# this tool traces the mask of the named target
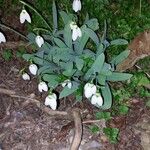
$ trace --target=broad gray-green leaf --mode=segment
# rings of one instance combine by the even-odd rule
[[[23,54],[22,58],[23,57],[26,61],[28,61],[34,57],[34,55],[32,54]]]
[[[99,29],[99,24],[97,19],[95,18],[93,19],[89,19],[91,20],[86,21],[86,25],[91,29],[95,31]]]
[[[113,72],[110,76],[107,76],[107,80],[110,81],[124,81],[130,79],[133,75],[132,74],[124,73]]]
[[[106,83],[106,76],[102,74],[99,74],[97,77],[98,83],[101,85],[105,85]]]
[[[127,45],[128,43],[128,41],[124,39],[118,39],[111,41],[110,44],[113,45]]]
[[[96,54],[97,56],[104,52],[104,50],[105,50],[103,45],[104,44],[100,43],[97,48]]]
[[[54,42],[56,43],[58,47],[62,48],[66,48],[67,47],[63,41],[58,38],[54,38]]]
[[[53,29],[56,30],[58,29],[58,22],[57,18],[58,20],[57,15],[57,10],[55,2],[55,0],[53,0],[53,5],[52,9],[53,15],[53,25],[54,25]]]
[[[60,11],[60,14],[62,18],[65,25],[69,22],[73,20],[74,17],[73,14],[67,14],[66,12],[62,11]]]
[[[30,42],[31,43],[35,43],[36,34],[35,36],[35,34],[31,32],[31,33],[28,34],[27,37]]]
[[[99,44],[99,39],[97,35],[93,30],[89,28],[85,28],[85,34],[89,36],[94,42],[98,47]]]
[[[124,51],[114,58],[112,59],[111,63],[115,65],[116,65],[120,64],[123,60],[127,58],[130,53],[130,50],[126,50]]]
[[[76,67],[79,69],[77,70],[82,70],[83,66],[84,66],[84,62],[83,59],[76,57],[75,59]]]
[[[77,91],[79,84],[75,82],[72,82],[72,87],[70,90],[67,86],[65,87],[64,88],[61,92],[59,96],[59,100],[60,99],[64,97],[67,97],[68,96],[76,91]]]
[[[69,48],[72,48],[72,35],[70,25],[70,24],[69,22],[66,26],[65,24],[64,33],[64,40],[66,44]]]
[[[85,75],[85,79],[88,80],[92,74],[99,73],[101,70],[103,66],[105,60],[105,56],[102,52],[102,54],[98,56],[92,66],[87,72]]]
[[[111,108],[112,104],[112,94],[108,84],[106,84],[105,87],[102,87],[101,90],[103,98],[104,103],[102,104],[104,105],[99,108],[106,110],[104,109],[108,109]]]

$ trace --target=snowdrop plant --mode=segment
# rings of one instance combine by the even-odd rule
[[[63,86],[58,98],[55,93],[50,92],[50,94],[46,97],[45,101],[45,105],[50,106],[54,111],[57,107],[57,99],[61,99],[68,96],[72,94],[75,96],[78,101],[84,99],[84,97],[90,101],[93,105],[101,109],[109,109],[112,104],[112,96],[109,82],[124,81],[130,79],[133,75],[126,73],[120,73],[115,70],[116,66],[120,63],[129,55],[130,51],[128,50],[123,51],[122,53],[108,61],[105,56],[105,54],[107,51],[108,47],[115,45],[125,45],[129,43],[123,39],[117,39],[110,41],[107,40],[106,32],[107,30],[105,21],[104,26],[104,30],[102,35],[98,35],[97,32],[99,32],[99,24],[97,18],[90,19],[86,15],[85,20],[82,24],[77,24],[78,20],[75,14],[68,14],[63,11],[57,11],[55,1],[53,1],[52,13],[53,11],[53,28],[47,23],[45,18],[34,8],[29,4],[21,0],[19,1],[25,6],[23,7],[28,7],[34,11],[43,21],[46,25],[42,28],[36,28],[37,33],[29,33],[26,38],[29,42],[29,43],[37,46],[37,51],[32,53],[24,54],[23,57],[25,60],[33,62],[34,64],[38,66],[37,70],[33,67],[32,75],[36,73],[42,81],[39,83],[38,88],[40,92],[49,90],[54,92],[56,88],[61,85]],[[76,12],[81,10],[81,4],[80,0],[73,0],[73,10]],[[58,19],[62,19],[64,23],[64,27],[60,28]],[[59,12],[61,18],[58,18],[57,12]],[[24,19],[27,20],[27,15]],[[29,79],[26,74],[27,79]]]

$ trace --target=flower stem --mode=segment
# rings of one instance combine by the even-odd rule
[[[51,32],[49,30],[42,28],[34,28],[33,31],[40,31]]]
[[[23,38],[27,40],[29,39],[26,37],[26,36],[19,32],[14,29],[13,28],[1,23],[0,22],[0,27],[7,29],[17,34]]]
[[[29,4],[21,0],[20,0],[20,4],[21,3],[26,6],[33,10],[43,21],[47,26],[50,30],[51,32],[52,30],[50,26],[45,19],[46,18],[42,18],[44,17],[34,8]]]

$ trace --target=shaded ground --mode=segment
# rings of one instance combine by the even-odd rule
[[[42,104],[46,94],[39,94],[37,87],[38,80],[33,76],[31,81],[23,81],[19,74],[19,70],[23,67],[28,65],[25,62],[16,58],[8,62],[3,60],[2,56],[0,56],[0,88],[8,89],[16,91],[19,97],[17,98],[11,98],[3,94],[0,94],[0,144],[3,150],[19,150],[17,149],[25,150],[27,149],[32,150],[36,149],[37,150],[55,150],[64,149],[68,150],[72,139],[74,126],[73,122],[51,118],[40,110],[34,104],[28,103],[24,105],[28,98],[26,97],[37,98]],[[146,108],[142,99],[134,98],[130,100],[131,106],[131,110],[128,116],[122,116],[114,118],[107,124],[112,127],[118,127],[120,130],[119,140],[118,144],[114,145],[110,144],[105,136],[101,132],[95,135],[91,133],[88,127],[89,124],[84,124],[84,128],[82,144],[82,149],[88,149],[94,150],[95,144],[99,149],[106,150],[104,149],[114,150],[112,149],[121,150],[141,150],[143,149],[141,144],[145,145],[150,146],[150,141],[149,137],[150,133],[149,127],[150,117],[150,111]],[[60,106],[57,110],[66,110],[74,108],[80,108],[82,114],[83,120],[94,120],[94,112],[98,110],[96,109],[87,102],[81,103],[75,103],[73,97],[69,97],[69,98],[60,102]],[[101,119],[101,121],[95,124],[101,127],[105,127],[105,121]],[[26,98],[20,98],[19,94],[20,95]]]

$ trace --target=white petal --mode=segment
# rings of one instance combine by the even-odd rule
[[[70,90],[72,87],[72,83],[70,82],[68,82],[67,86]]]
[[[84,90],[90,86],[91,84],[90,83],[86,83],[84,87]]]
[[[30,70],[31,74],[36,75],[37,73],[38,68],[37,65],[33,64],[32,63],[29,67],[29,72]]]
[[[26,19],[30,24],[31,22],[31,18],[27,11],[24,9],[23,9],[20,14],[20,23],[24,23]]]
[[[46,106],[50,106],[53,110],[56,110],[57,106],[57,100],[56,102],[57,97],[56,94],[53,93],[52,95],[48,95],[45,100],[45,104]]]
[[[87,88],[84,90],[84,94],[86,98],[90,98],[93,94],[91,91],[91,88],[87,87],[89,88]]]
[[[46,93],[48,91],[48,87],[46,83],[44,82],[40,82],[38,85],[38,90],[41,92],[45,91]]]
[[[25,72],[22,76],[23,80],[30,80],[30,76],[26,73]]]
[[[93,84],[91,88],[92,95],[93,94],[95,94],[97,90],[96,86]]]
[[[102,106],[103,104],[103,100],[101,96],[99,96],[97,100],[97,104],[98,106]]]
[[[97,96],[95,95],[93,95],[91,99],[91,104],[96,105],[97,101]]]
[[[77,28],[78,36],[79,37],[83,36],[82,35],[81,29],[79,27]]]
[[[44,40],[43,37],[42,37],[38,35],[39,36],[36,36],[35,40],[38,46],[40,47],[44,44]]]
[[[67,83],[65,82],[64,81],[61,85],[63,86],[61,87],[65,87]]]
[[[78,37],[78,33],[76,27],[74,30],[73,28],[72,35],[72,40],[75,41]]]
[[[72,6],[74,11],[76,12],[80,10],[81,10],[81,1],[79,0],[74,0],[73,2],[73,6]]]
[[[1,31],[0,34],[0,43],[5,42],[6,42],[6,39],[3,33]]]

